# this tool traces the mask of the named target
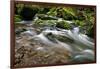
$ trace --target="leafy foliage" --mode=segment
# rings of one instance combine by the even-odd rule
[[[15,9],[16,10],[15,15],[15,22],[18,22],[22,20],[33,20],[33,23],[35,23],[34,25],[40,26],[44,26],[46,25],[50,26],[55,25],[58,27],[66,29],[70,29],[71,28],[70,24],[65,21],[72,21],[83,30],[85,31],[84,34],[86,34],[91,37],[93,38],[94,34],[93,36],[93,27],[95,19],[95,15],[94,11],[95,13],[95,8],[89,7],[91,8],[87,7],[51,7],[49,6],[45,7],[37,5],[28,5],[20,4],[16,4]],[[59,22],[59,19],[61,19],[63,20]],[[26,7],[26,11],[25,13],[25,9]]]

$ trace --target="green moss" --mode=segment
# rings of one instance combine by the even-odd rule
[[[56,27],[64,29],[70,29],[71,28],[70,24],[64,21],[61,21],[57,23]]]
[[[21,17],[19,15],[15,15],[14,20],[16,22],[20,22],[21,21]]]

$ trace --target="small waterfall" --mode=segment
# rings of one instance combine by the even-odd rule
[[[63,48],[66,48],[68,51],[72,52],[71,46],[63,42],[60,41],[55,38],[56,35],[62,35],[63,32],[59,31],[56,30],[55,28],[54,30],[47,29],[42,31],[40,34],[35,36],[31,39],[37,40],[42,43],[48,46],[60,47],[60,48],[63,47]],[[50,36],[52,40],[50,40],[50,38],[47,37]],[[51,33],[51,35],[49,35]],[[54,36],[53,35],[54,35]],[[53,37],[52,37],[53,36]]]
[[[76,59],[80,57],[86,59],[84,58],[88,58],[87,53],[89,53],[90,55],[91,56],[92,56],[93,58],[94,54],[92,54],[91,55],[90,49],[92,52],[94,47],[94,43],[89,39],[92,39],[87,36],[88,35],[82,34],[79,32],[79,27],[75,27],[71,30],[67,30],[63,29],[55,28],[46,27],[40,34],[34,36],[32,39],[37,40],[42,43],[48,46],[57,47],[63,48],[67,50],[71,53],[73,54],[74,58],[75,59]],[[65,36],[65,38],[68,38],[74,41],[75,42],[66,42],[68,41],[63,42],[57,39],[56,36],[62,37],[60,36]],[[48,38],[49,35],[50,38]],[[86,57],[83,57],[84,56]]]
[[[59,29],[64,32],[63,35],[64,36],[73,40],[74,40],[74,42],[80,46],[82,46],[93,49],[94,47],[93,48],[94,44],[91,40],[94,40],[90,38],[86,35],[79,32],[79,27],[76,27],[71,30],[63,30]]]
[[[94,43],[89,40],[89,37],[83,37],[86,36],[86,35],[79,33],[79,27],[75,27],[72,31],[72,34],[73,38],[76,42],[77,43],[81,45],[82,43],[85,47],[86,46],[93,49],[94,47],[93,48],[94,44]],[[88,39],[87,40],[87,38],[88,38]]]
[[[34,32],[34,28],[26,28],[28,29],[20,34],[23,35],[27,35],[31,37],[29,38],[40,42],[41,43],[45,44],[47,46],[56,47],[63,48],[70,52],[73,56],[73,59],[78,60],[80,58],[82,58],[82,60],[85,59],[89,59],[93,60],[94,58],[93,59],[94,55],[93,51],[94,49],[94,44],[93,39],[88,37],[87,35],[83,34],[80,32],[80,28],[76,26],[72,25],[72,29],[70,30],[63,29],[55,27],[56,26],[52,27],[48,27],[48,26],[42,28],[42,30],[40,34],[38,34],[35,30]],[[29,25],[33,22],[31,21],[23,21],[21,22],[20,23],[20,24],[24,24]],[[64,37],[63,36],[68,40],[70,40],[73,42],[68,41],[64,41],[64,42],[58,39],[59,37]],[[67,22],[70,24],[72,24],[72,22],[70,21]],[[37,50],[42,49],[41,47]],[[56,37],[57,35],[58,37]]]

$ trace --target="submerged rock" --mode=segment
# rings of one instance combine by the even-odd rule
[[[76,62],[94,61],[94,55],[93,53],[94,49],[93,51],[94,46],[93,46],[94,44],[91,39],[87,36],[83,34],[82,35],[79,31],[79,28],[78,27],[74,27],[74,29],[68,30],[55,27],[45,27],[41,29],[41,27],[36,28],[35,26],[33,29],[33,25],[27,26],[29,25],[27,25],[20,27],[16,27],[16,31],[18,29],[19,31],[23,29],[24,29],[26,30],[22,31],[18,34],[15,35],[17,35],[16,37],[15,54],[15,66],[25,65],[46,64],[50,64],[67,63],[74,62],[78,63]],[[37,31],[38,29],[39,31],[39,32]]]
[[[29,40],[27,37],[27,35],[23,35],[21,39],[17,39],[16,41],[20,41],[16,43],[18,43],[15,48],[16,48],[15,55],[16,56],[15,59],[15,66],[26,65],[30,64],[31,65],[32,65],[37,64],[35,65],[40,64],[49,64],[64,63],[68,63],[71,56],[69,52],[65,49],[64,48],[60,48],[53,46],[47,46],[44,44],[43,44],[36,40]]]

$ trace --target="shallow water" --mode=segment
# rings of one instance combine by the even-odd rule
[[[58,56],[57,51],[58,52],[62,53],[59,56],[64,56],[64,60],[68,60],[65,62],[71,62],[69,61],[74,62],[74,61],[78,62],[76,61],[82,62],[86,60],[93,61],[94,61],[94,44],[92,40],[93,40],[93,39],[84,34],[83,35],[80,31],[80,28],[78,27],[74,27],[70,30],[63,29],[55,27],[42,27],[42,30],[39,31],[39,33],[35,30],[39,29],[35,27],[34,28],[32,24],[28,25],[27,25],[21,28],[25,28],[26,30],[27,31],[20,32],[19,36],[16,36],[16,56],[18,54],[22,55],[21,54],[23,53],[19,52],[19,53],[17,52],[21,47],[25,47],[26,50],[22,52],[27,52],[25,51],[29,48],[30,51],[38,53],[39,51],[42,56],[43,57],[46,55],[43,56],[42,54],[44,53],[48,53],[48,55],[54,52],[56,56]],[[20,63],[22,63],[22,59],[24,63],[29,62],[25,61],[28,56],[27,54],[27,57],[25,57],[21,58]],[[29,61],[33,60],[34,60],[33,64],[34,63],[41,63],[38,61],[36,61],[35,60],[36,57],[32,56],[34,59],[30,58],[32,59],[29,59]],[[54,59],[54,53],[52,56],[48,56],[52,58],[49,59]],[[40,55],[38,55],[37,58],[39,57],[39,59],[43,59],[44,60],[45,58],[40,58]],[[51,63],[48,58],[47,62],[48,60],[47,64]],[[62,60],[61,58],[63,57],[59,57],[58,61]],[[55,63],[56,62],[56,60],[55,59],[53,63]],[[65,59],[65,56],[67,55],[68,53],[68,55]],[[70,59],[68,58],[67,57],[70,56]],[[16,58],[17,59],[19,56],[16,57]],[[19,29],[17,28],[16,28],[17,30]],[[44,64],[46,63],[45,61]],[[64,61],[60,61],[62,62]],[[42,63],[42,60],[41,61]],[[30,62],[31,63],[33,62]]]

